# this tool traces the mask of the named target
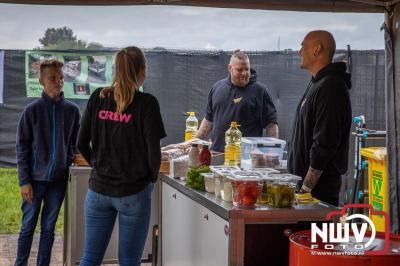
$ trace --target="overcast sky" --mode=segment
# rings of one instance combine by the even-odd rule
[[[334,34],[338,48],[346,49],[346,44],[350,44],[352,49],[383,49],[383,35],[379,28],[383,22],[383,14],[325,13],[292,12],[276,11],[170,6],[134,6],[96,7],[44,6],[0,4],[0,49],[30,49],[39,46],[38,39],[42,37],[46,29],[50,27],[61,27],[66,26],[72,28],[78,38],[90,42],[98,42],[107,47],[122,47],[130,45],[135,45],[146,48],[160,47],[182,49],[212,49],[233,50],[239,48],[243,50],[278,50],[278,38],[280,41],[280,49],[290,48],[295,50],[299,49],[302,39],[307,32],[314,29],[325,29],[330,31]]]

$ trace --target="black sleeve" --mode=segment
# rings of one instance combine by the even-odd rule
[[[278,124],[277,113],[276,109],[271,97],[266,88],[265,88],[263,93],[262,100],[262,107],[261,122],[264,128],[269,124],[272,123]]]
[[[213,116],[212,101],[212,97],[214,88],[212,88],[210,92],[209,91],[207,106],[206,105],[206,110],[205,119],[211,122],[213,122]]]
[[[315,124],[313,131],[313,143],[310,152],[310,166],[315,169],[323,171],[328,163],[332,160],[343,140],[343,136],[347,136],[345,130],[349,130],[344,125],[344,121],[346,121],[346,116],[348,116],[350,105],[347,89],[341,83],[335,82],[337,83],[331,83],[320,89],[314,104]]]
[[[87,162],[91,165],[91,144],[90,146],[91,138],[91,130],[92,113],[93,105],[95,101],[94,99],[96,96],[96,92],[94,92],[89,99],[86,109],[83,115],[81,124],[78,136],[77,146],[79,151]]]
[[[157,181],[161,160],[161,155],[160,140],[166,136],[159,105],[157,99],[151,95],[147,104],[146,105],[146,109],[144,113],[143,122],[143,127],[147,150],[148,158],[147,158],[150,171],[150,176],[152,183]]]

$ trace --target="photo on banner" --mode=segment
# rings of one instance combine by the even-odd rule
[[[112,81],[113,66],[115,57],[115,52],[63,52],[41,51],[26,51],[25,56],[25,69],[26,91],[27,97],[40,97],[43,89],[39,83],[39,65],[42,60],[57,59],[64,64],[63,70],[64,74],[64,89],[63,89],[65,97],[71,99],[88,99],[91,93],[97,88],[102,87],[109,86]]]
[[[4,51],[0,51],[0,104],[3,104],[4,102],[3,94],[4,82]]]

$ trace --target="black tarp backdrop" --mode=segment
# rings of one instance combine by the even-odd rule
[[[163,145],[182,141],[184,137],[185,115],[186,111],[196,111],[199,120],[203,117],[209,91],[214,82],[227,76],[227,65],[230,56],[230,52],[196,51],[148,50],[146,54],[148,62],[148,78],[144,86],[145,91],[153,94],[158,98],[168,137],[161,141]],[[287,139],[297,104],[304,91],[310,76],[308,72],[299,68],[300,58],[297,52],[290,51],[280,52],[248,52],[252,66],[258,73],[258,80],[267,85],[270,93],[278,110],[280,133],[281,139]],[[366,116],[368,128],[381,130],[385,130],[385,119],[384,66],[385,60],[384,51],[351,51],[351,69],[353,86],[351,93],[353,116],[362,114]],[[0,167],[15,167],[15,140],[17,124],[24,107],[36,98],[26,98],[25,77],[25,52],[18,50],[5,50],[4,69],[4,104],[0,106]],[[75,100],[71,100],[78,104],[83,112],[86,106],[86,100]],[[353,137],[350,150],[349,167],[353,165]],[[338,51],[338,58],[344,58],[347,51]],[[353,175],[351,170],[348,175]]]

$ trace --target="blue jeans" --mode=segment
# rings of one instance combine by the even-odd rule
[[[34,233],[37,223],[43,201],[43,206],[41,216],[41,228],[39,246],[37,258],[37,266],[46,266],[50,265],[51,256],[51,252],[54,240],[54,230],[61,206],[65,195],[67,184],[67,180],[63,180],[61,181],[52,182],[42,181],[32,181],[33,195],[33,199],[31,204],[23,200],[21,210],[22,208],[22,217],[21,228],[18,240],[18,244],[17,257],[15,262],[15,266],[27,266],[31,248]]]
[[[140,192],[136,194],[124,197],[109,197],[95,192],[89,189],[87,193],[84,205],[85,225],[85,241],[83,253],[80,263],[81,266],[96,266],[101,264],[112,233],[117,215],[119,219],[119,231],[118,258],[120,266],[135,266],[141,264],[141,259],[148,231],[151,211],[151,196],[154,186],[152,182]]]

